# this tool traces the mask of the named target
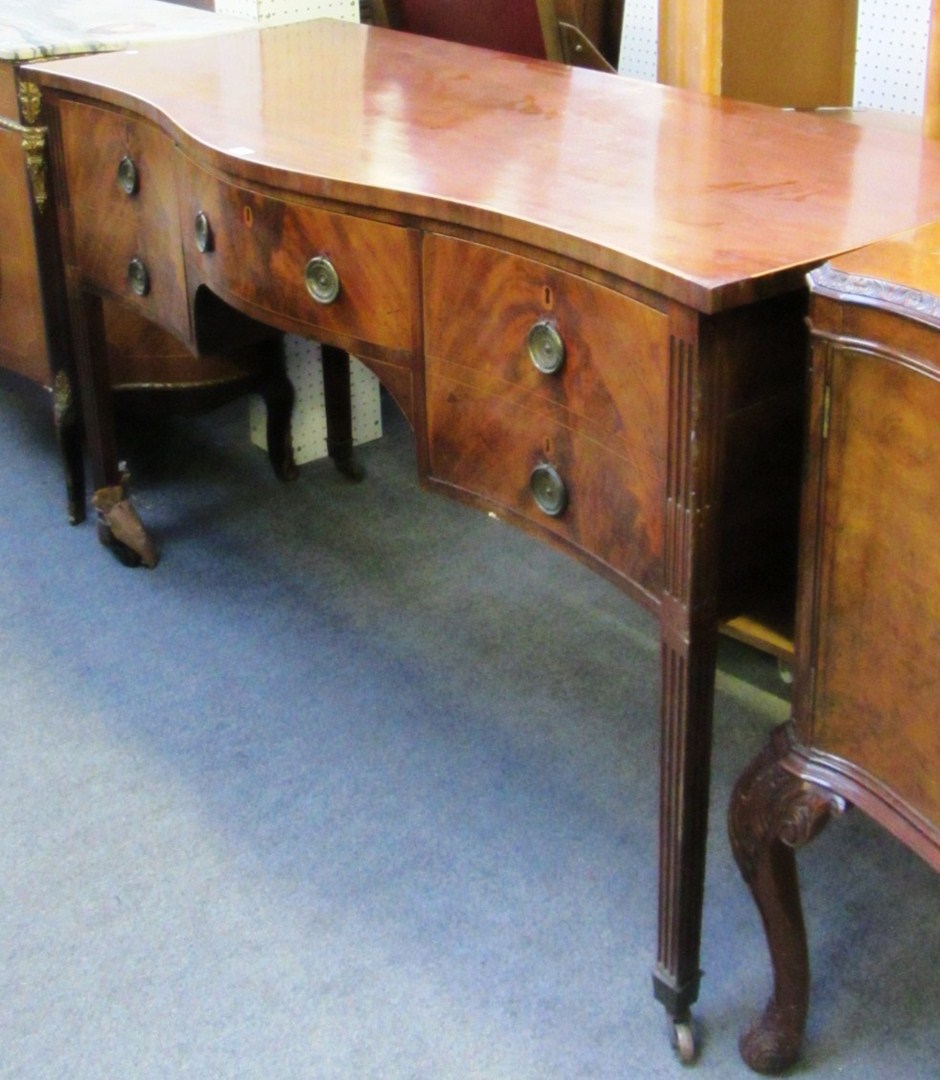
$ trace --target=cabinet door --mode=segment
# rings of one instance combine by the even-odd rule
[[[822,456],[823,482],[820,490],[816,668],[812,746],[852,763],[886,788],[929,821],[940,822],[940,409],[940,377],[930,367],[873,351],[840,347],[831,351],[828,431]]]

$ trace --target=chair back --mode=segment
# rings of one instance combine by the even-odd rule
[[[375,21],[393,28],[459,43],[484,47],[536,58],[561,60],[562,56],[554,0],[375,0]]]

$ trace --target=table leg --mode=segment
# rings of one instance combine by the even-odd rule
[[[713,696],[717,633],[714,620],[705,620],[684,640],[665,628],[661,646],[662,694],[660,768],[660,840],[658,960],[654,972],[654,992],[673,1022],[677,1050],[686,1064],[695,1057],[696,1049],[691,1023],[691,1006],[697,999],[701,974],[699,969],[708,815]]]
[[[79,405],[73,381],[65,370],[60,370],[54,374],[52,390],[55,429],[66,480],[67,506],[70,524],[79,524],[85,520],[86,513],[85,498],[84,455]]]
[[[98,537],[102,543],[112,549],[119,559],[129,565],[155,566],[158,560],[157,552],[128,497],[126,481],[118,461],[103,309],[101,298],[73,285],[69,290],[69,306],[80,388],[80,394],[91,469],[93,493],[92,503],[98,514]]]
[[[794,850],[813,839],[835,814],[843,812],[847,805],[841,797],[789,772],[780,762],[790,745],[785,726],[774,734],[771,745],[756,757],[737,780],[729,808],[729,834],[736,861],[759,909],[767,938],[774,974],[773,991],[762,1013],[740,1038],[741,1055],[750,1067],[761,1073],[778,1073],[795,1062],[799,1055],[807,1015],[809,986],[808,951]]]
[[[294,388],[286,372],[282,338],[278,336],[255,346],[264,361],[262,371],[258,379],[257,389],[264,402],[266,413],[266,438],[269,458],[276,477],[284,482],[297,479],[298,472],[293,449],[292,419],[295,397]]]
[[[689,1010],[697,998],[701,974],[699,968],[708,816],[713,702],[718,630],[718,525],[724,453],[725,373],[723,355],[702,355],[692,332],[671,337],[669,368],[669,437],[664,528],[664,580],[660,611],[661,669],[661,717],[659,847],[658,955],[653,975],[654,993],[670,1015],[679,1056],[687,1064],[697,1055]]]
[[[364,470],[355,458],[352,425],[350,369],[350,356],[345,350],[324,344],[321,348],[322,357],[327,434],[327,451],[337,469],[349,479],[357,481],[364,479]]]

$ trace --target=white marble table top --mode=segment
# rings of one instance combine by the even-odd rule
[[[154,0],[0,0],[0,60],[20,61],[83,52],[112,51],[150,42],[181,39],[247,28],[255,25],[253,21]]]

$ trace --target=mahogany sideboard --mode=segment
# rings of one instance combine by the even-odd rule
[[[936,542],[940,503],[940,224],[932,224],[831,261],[810,274],[812,355],[802,519],[793,721],[773,734],[770,745],[742,774],[731,801],[729,824],[735,856],[762,913],[774,968],[774,992],[763,1014],[741,1038],[744,1059],[761,1072],[780,1071],[798,1058],[807,1014],[809,987],[808,952],[793,850],[812,839],[833,815],[855,805],[940,871],[940,550]]]
[[[220,306],[353,352],[375,371],[414,427],[419,475],[428,488],[486,509],[589,564],[659,618],[662,668],[659,936],[653,987],[674,1023],[682,1057],[695,1053],[689,1011],[698,991],[717,625],[721,616],[789,570],[799,492],[808,270],[843,251],[940,217],[940,147],[903,133],[865,128],[370,27],[320,20],[165,48],[56,61],[29,72],[43,90],[95,488],[120,486],[102,363],[102,297],[117,298],[200,350],[207,346]],[[141,176],[137,198],[126,198],[115,177],[128,156]]]

